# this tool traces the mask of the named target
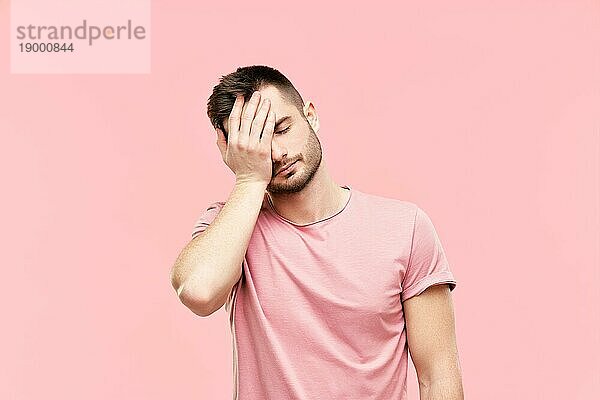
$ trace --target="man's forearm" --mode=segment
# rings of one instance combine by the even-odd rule
[[[222,209],[205,231],[191,240],[180,253],[171,271],[171,279],[173,287],[184,304],[198,315],[205,316],[213,312],[221,306],[233,285],[240,279],[242,272],[242,263],[262,205],[266,184],[236,181],[234,188]]]
[[[420,382],[419,384],[420,400],[464,400],[464,396],[462,384],[462,380],[460,376],[455,376],[436,380],[429,383],[425,382]]]

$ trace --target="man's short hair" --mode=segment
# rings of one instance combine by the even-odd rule
[[[237,95],[243,94],[245,101],[248,101],[254,92],[265,86],[271,85],[277,88],[280,92],[283,98],[289,103],[293,104],[299,111],[302,115],[304,104],[302,97],[290,81],[280,72],[274,68],[268,66],[256,65],[251,66],[238,67],[236,71],[221,77],[218,84],[213,88],[213,92],[208,100],[207,107],[207,113],[213,127],[221,129],[227,137],[228,132],[224,129],[223,122],[230,114],[234,104]]]

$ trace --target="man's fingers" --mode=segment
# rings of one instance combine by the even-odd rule
[[[260,97],[260,91],[255,91],[252,95],[248,104],[241,117],[241,121],[238,139],[238,143],[248,143],[251,126],[253,120],[255,116],[256,110]]]
[[[251,130],[249,139],[249,143],[258,148],[260,138],[270,107],[270,99],[264,98],[253,121],[251,126]]]
[[[274,130],[276,118],[275,119],[275,114],[272,108],[270,108],[267,117],[262,133],[260,141],[260,146],[264,146],[268,151],[271,151],[271,146]]]
[[[243,95],[236,95],[236,99],[228,119],[228,143],[237,142],[239,133],[242,107],[244,102],[244,98]]]

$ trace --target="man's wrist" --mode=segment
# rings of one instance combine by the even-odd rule
[[[236,179],[235,186],[238,187],[242,187],[247,188],[250,190],[255,190],[263,192],[265,191],[269,183],[253,180],[242,179],[240,178],[241,179]]]

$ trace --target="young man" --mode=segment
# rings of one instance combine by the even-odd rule
[[[182,250],[172,270],[172,284],[183,304],[199,316],[208,316],[226,304],[233,339],[234,369],[234,400],[289,399],[405,399],[409,348],[418,376],[421,399],[463,399],[462,380],[457,349],[451,291],[457,286],[434,227],[426,213],[413,203],[365,193],[347,185],[339,186],[328,172],[317,134],[320,122],[312,101],[305,103],[290,81],[276,69],[265,66],[248,66],[221,78],[208,101],[208,115],[217,132],[217,145],[227,166],[235,173],[236,181],[228,200],[211,203],[196,222],[190,242]]]

